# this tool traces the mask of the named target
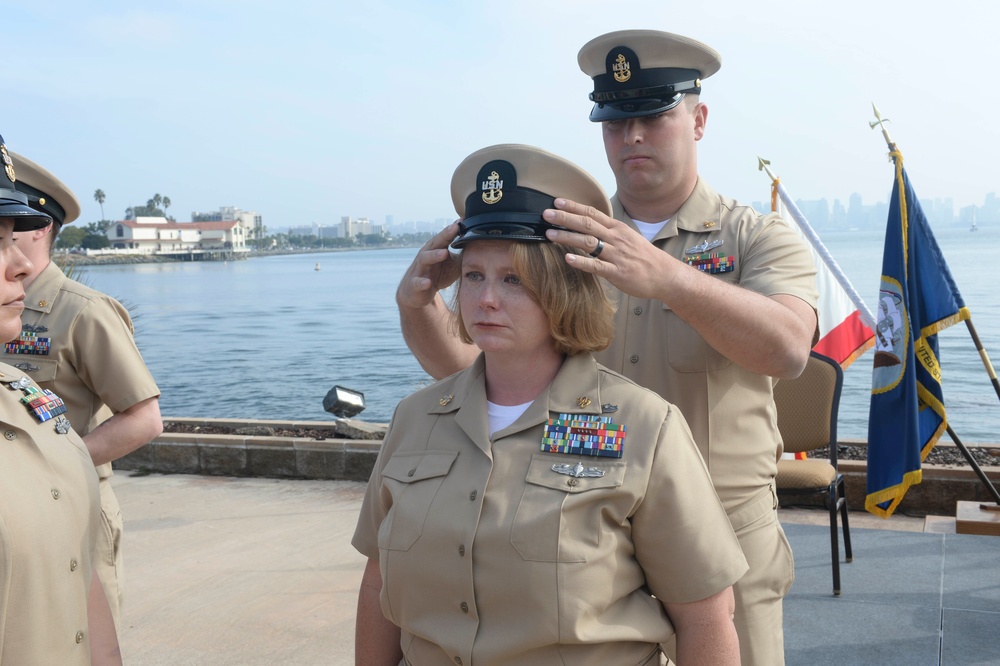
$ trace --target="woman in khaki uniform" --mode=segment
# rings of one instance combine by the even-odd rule
[[[660,664],[659,644],[676,635],[679,665],[739,663],[731,586],[746,571],[747,565],[681,413],[653,393],[597,364],[590,353],[608,346],[613,332],[613,309],[599,279],[566,266],[565,248],[545,241],[541,212],[553,204],[548,192],[573,193],[602,211],[611,207],[598,183],[573,164],[528,146],[496,146],[474,153],[457,168],[451,192],[464,226],[453,247],[462,248],[461,276],[455,298],[459,335],[484,351],[473,366],[407,398],[398,407],[370,481],[353,543],[369,559],[358,598],[356,663],[419,666],[431,664]]]
[[[43,390],[20,370],[0,363],[0,429],[4,433],[0,451],[0,663],[26,665],[121,664],[110,608],[92,566],[99,521],[98,480],[87,450],[63,414],[65,408],[58,396]],[[50,218],[29,208],[26,197],[12,188],[16,176],[0,136],[0,254],[0,340],[12,340],[20,334],[24,292],[22,283],[32,266],[13,242],[13,231],[29,231],[51,223]]]

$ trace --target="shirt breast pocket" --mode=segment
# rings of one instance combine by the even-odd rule
[[[678,372],[695,373],[702,373],[722,369],[733,362],[710,346],[696,330],[664,304],[664,315],[666,319],[667,336],[666,350],[669,363],[672,368]]]
[[[420,537],[430,507],[458,454],[456,451],[422,451],[413,453],[395,454],[387,463],[382,473],[384,486],[392,495],[392,504],[379,529],[378,540],[380,549],[404,551],[409,549]]]
[[[604,515],[615,511],[609,505],[624,479],[626,464],[619,460],[596,458],[582,460],[584,471],[604,472],[602,476],[573,476],[553,471],[553,465],[575,466],[578,457],[535,454],[532,459],[525,480],[525,484],[511,530],[511,544],[526,561],[577,563],[588,561],[601,545]]]

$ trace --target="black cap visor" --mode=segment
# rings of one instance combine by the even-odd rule
[[[549,229],[564,229],[545,221],[536,213],[497,212],[478,215],[460,222],[458,238],[451,243],[450,248],[459,249],[470,242],[478,240],[498,240],[532,242],[548,242],[544,232]]]
[[[596,102],[588,118],[593,122],[598,122],[627,119],[654,115],[666,112],[680,104],[686,93],[681,92],[658,97],[616,99]],[[595,95],[591,95],[592,100]]]
[[[44,227],[52,223],[52,218],[47,214],[36,211],[28,205],[27,198],[23,193],[7,189],[0,189],[0,218],[8,218],[14,221],[14,232],[32,231]]]

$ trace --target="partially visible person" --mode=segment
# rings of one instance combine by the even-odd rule
[[[457,168],[452,181],[452,198],[463,221],[452,247],[460,250],[461,275],[454,298],[458,336],[482,351],[470,367],[400,401],[367,488],[353,544],[368,559],[359,593],[355,663],[367,666],[613,664],[661,664],[660,644],[675,636],[679,666],[739,664],[739,645],[733,621],[732,585],[747,570],[745,560],[682,414],[656,394],[599,365],[592,356],[611,342],[614,310],[601,279],[568,266],[563,257],[573,249],[548,242],[542,215],[558,192],[608,213],[611,205],[597,182],[575,165],[531,146],[501,145],[474,152]]]
[[[72,222],[80,215],[80,205],[70,189],[46,169],[14,152],[10,153],[18,176],[15,188],[26,195],[30,206],[51,216],[53,224],[16,235],[18,246],[35,266],[24,281],[26,292],[21,334],[6,345],[1,360],[25,372],[41,386],[60,396],[66,405],[68,419],[83,438],[99,476],[103,530],[98,543],[98,555],[95,565],[120,632],[124,594],[123,523],[118,501],[111,486],[112,462],[148,443],[162,432],[158,389],[133,340],[133,326],[128,312],[117,300],[71,279],[50,259],[55,240],[62,226]]]
[[[720,55],[705,44],[683,36],[652,30],[627,30],[602,35],[585,44],[577,56],[581,68],[593,81],[591,120],[601,124],[605,153],[617,183],[612,215],[559,193],[545,220],[560,228],[547,230],[548,239],[576,248],[565,259],[575,268],[606,278],[617,290],[616,334],[609,348],[596,354],[599,362],[663,396],[684,413],[751,568],[734,587],[743,666],[779,666],[784,663],[782,601],[795,576],[791,549],[778,521],[774,478],[781,447],[772,392],[774,378],[793,378],[802,372],[817,334],[815,269],[807,247],[777,215],[764,215],[714,191],[698,174],[697,145],[706,132],[708,108],[701,98],[703,81],[721,68]],[[401,282],[396,296],[405,340],[424,368],[437,379],[467,366],[479,351],[453,335],[445,326],[447,306],[437,292],[456,279],[456,264],[445,249],[458,230],[451,224],[423,247]]]
[[[85,665],[122,664],[114,625],[104,592],[93,569],[93,555],[100,526],[97,476],[86,448],[64,415],[65,407],[57,395],[38,386],[22,371],[0,362],[0,427],[5,438],[0,449],[0,663],[13,665]],[[34,267],[14,242],[14,232],[27,233],[51,224],[51,218],[28,207],[27,198],[15,189],[16,171],[0,136],[0,322],[0,341],[13,340],[20,334],[24,297],[23,282]]]

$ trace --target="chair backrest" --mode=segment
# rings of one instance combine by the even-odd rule
[[[836,464],[837,421],[843,380],[843,371],[835,360],[812,351],[806,367],[800,376],[794,379],[778,381],[774,387],[774,398],[776,406],[778,427],[784,444],[784,451],[790,453],[808,451],[829,446],[831,450],[831,462]]]

